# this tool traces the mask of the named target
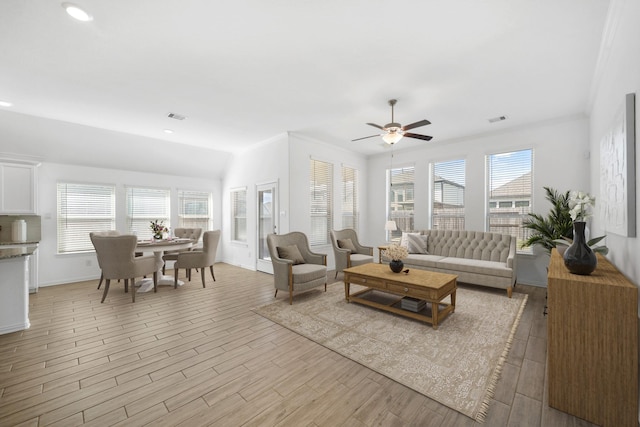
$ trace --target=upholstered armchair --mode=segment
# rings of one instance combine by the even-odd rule
[[[125,293],[128,289],[128,282],[131,286],[132,302],[135,302],[135,278],[149,274],[153,274],[154,292],[157,291],[157,274],[161,267],[160,262],[157,262],[155,256],[147,256],[135,257],[135,250],[137,243],[137,236],[133,235],[101,236],[95,234],[90,237],[96,251],[97,258],[105,280],[105,286],[101,304],[105,300],[109,290],[111,280],[116,279],[125,279]]]
[[[359,243],[355,230],[351,229],[345,229],[343,230],[332,230],[330,233],[335,259],[335,277],[337,278],[338,273],[347,268],[359,265],[373,262],[373,247],[364,246]]]
[[[216,281],[213,266],[214,265],[221,232],[220,230],[205,232],[203,236],[203,246],[201,250],[197,250],[182,252],[178,253],[174,265],[174,287],[177,288],[178,282],[178,273],[179,269],[186,269],[189,280],[191,276],[190,271],[193,268],[199,268],[201,273],[201,277],[203,288],[205,287],[205,269],[209,267],[213,280]]]
[[[90,232],[89,235],[92,242],[93,242],[93,236],[116,236],[121,234],[116,230],[107,230],[109,231]],[[99,283],[97,289],[99,290],[104,280],[104,275],[101,270],[101,275],[99,281]],[[128,290],[128,281],[125,287],[125,292],[129,291]],[[102,269],[99,260],[98,258],[98,264],[101,269]],[[137,254],[136,252],[136,256],[138,256]]]
[[[177,238],[185,239],[190,239],[195,246],[197,244],[202,234],[202,228],[174,228],[174,236]],[[166,251],[163,256],[164,263],[162,269],[162,273],[165,274],[165,266],[167,261],[176,261],[180,252],[187,252],[192,250],[195,248],[191,248],[182,250],[174,251]]]
[[[266,237],[274,272],[275,298],[278,290],[289,291],[289,303],[292,304],[293,292],[304,291],[323,285],[326,291],[327,280],[326,273],[326,255],[312,252],[305,234],[300,232],[293,232],[282,235],[270,234]]]

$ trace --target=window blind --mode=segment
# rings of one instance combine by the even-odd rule
[[[358,230],[359,217],[358,204],[358,170],[347,166],[342,166],[342,229],[349,228],[356,230]]]
[[[57,183],[57,250],[58,254],[90,251],[94,250],[88,234],[93,231],[102,231],[115,230],[116,226],[115,213],[115,185],[109,185],[74,183]]]
[[[232,240],[242,242],[247,242],[247,227],[246,220],[247,222],[246,201],[247,193],[246,189],[231,190],[231,198]]]
[[[131,187],[126,187],[127,213],[127,223],[128,233],[135,234],[141,239],[149,239],[153,236],[150,226],[151,221],[162,221],[168,229],[170,226],[170,189]]]
[[[203,232],[209,230],[211,222],[211,193],[207,192],[183,190],[178,190],[178,227],[191,228],[202,228]]]
[[[532,194],[533,150],[528,149],[524,150],[487,155],[488,196],[487,203],[488,207],[487,228],[490,232],[509,234],[517,238],[517,247],[519,251],[524,252],[531,251],[531,248],[520,249],[520,244],[527,239],[529,230],[522,227],[523,220],[532,210]]]
[[[465,159],[442,162],[436,162],[432,164],[431,171],[432,194],[431,225],[431,229],[460,230],[465,230]]]
[[[322,245],[330,243],[330,233],[333,223],[332,207],[333,203],[333,164],[317,160],[310,159],[310,206],[311,228],[309,239],[311,245]]]
[[[388,170],[389,178],[388,180],[389,184],[388,199],[389,219],[396,222],[397,230],[392,232],[388,239],[395,240],[401,237],[402,231],[409,231],[414,230],[414,173],[415,167],[410,167],[396,168]]]

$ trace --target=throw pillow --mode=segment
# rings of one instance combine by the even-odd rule
[[[402,232],[402,238],[401,236],[400,246],[402,246],[408,250],[409,248],[408,239],[408,235],[411,235],[420,236],[420,233],[418,232],[408,233],[410,232]]]
[[[352,253],[357,253],[357,250],[351,239],[338,239],[337,242],[339,247],[343,249],[348,249]]]
[[[291,246],[277,247],[279,257],[293,261],[294,265],[300,264],[304,264],[305,261],[298,248],[296,245],[289,245]]]
[[[408,248],[408,252],[414,254],[428,254],[426,246],[426,242],[422,235],[408,234],[407,237]]]

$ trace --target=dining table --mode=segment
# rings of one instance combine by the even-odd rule
[[[174,276],[162,274],[163,256],[165,251],[169,250],[171,251],[187,249],[191,248],[194,243],[191,239],[183,238],[169,238],[165,239],[158,239],[138,240],[136,247],[136,251],[146,253],[152,252],[156,259],[156,265],[159,265],[157,285],[174,285]],[[135,283],[139,287],[138,292],[146,292],[153,289],[153,278],[145,278]],[[178,279],[178,285],[181,286],[185,283]]]

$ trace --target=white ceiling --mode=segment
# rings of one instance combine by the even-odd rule
[[[75,0],[95,18],[91,23],[77,22],[67,15],[58,0],[3,0],[0,4],[0,99],[13,102],[10,111],[199,147],[230,152],[240,150],[289,130],[369,155],[384,150],[378,137],[355,142],[349,140],[377,133],[366,121],[384,125],[391,120],[387,99],[398,98],[395,119],[403,125],[427,118],[432,124],[412,131],[434,136],[432,143],[404,138],[396,148],[414,147],[586,112],[609,2],[604,0],[317,0],[238,0],[234,1],[158,0]],[[169,111],[188,116],[183,122],[167,118]],[[506,114],[508,120],[492,124],[487,119]],[[176,131],[170,135],[163,132],[166,127]]]

